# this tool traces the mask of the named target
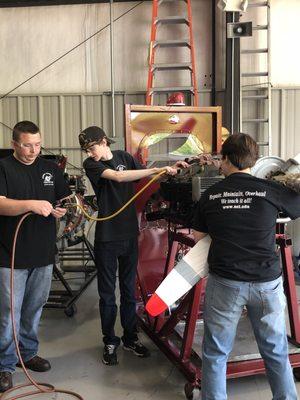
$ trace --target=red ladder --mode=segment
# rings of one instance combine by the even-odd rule
[[[192,19],[191,0],[153,0],[152,15],[151,37],[149,59],[149,64],[148,79],[146,101],[146,105],[153,105],[155,93],[156,94],[179,92],[188,93],[192,95],[194,106],[198,106],[198,97],[195,67],[195,58],[193,37],[192,28]],[[191,85],[179,87],[175,85],[172,87],[154,87],[154,79],[157,72],[175,71],[184,70],[190,72],[191,81]],[[163,63],[155,64],[156,49],[161,48],[178,48],[180,47],[187,47],[190,51],[190,59],[186,62],[178,62],[162,64]],[[171,39],[165,40],[157,40],[157,31],[160,26],[169,26],[176,24],[185,24],[188,29],[188,39],[176,40]],[[158,14],[159,5],[163,3],[177,3],[181,1],[186,2],[187,12],[187,16],[169,16],[161,18]]]

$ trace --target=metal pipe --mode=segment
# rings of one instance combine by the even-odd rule
[[[231,134],[235,133],[234,132],[234,108],[235,104],[234,100],[235,86],[235,39],[233,38],[230,40],[232,41],[231,56]],[[235,20],[235,14],[233,11],[232,16],[232,21],[234,24]]]
[[[211,105],[214,106],[216,105],[216,4],[215,0],[212,0],[212,7],[211,11],[212,15],[212,62],[211,87]]]
[[[116,137],[115,128],[115,87],[114,66],[114,26],[113,5],[113,0],[110,0],[110,48],[111,68],[111,84],[112,104],[112,137]]]
[[[272,89],[271,76],[272,72],[271,67],[272,69],[271,62],[271,53],[270,55],[271,47],[271,25],[270,27],[271,19],[271,14],[270,1],[268,1],[267,10],[267,23],[268,27],[267,36],[267,44],[268,52],[267,56],[268,76],[268,92],[267,90],[268,96],[268,120],[269,118],[268,125],[268,144],[269,142],[268,150],[268,156],[272,156],[272,108],[271,104],[272,98],[272,94],[271,87]]]

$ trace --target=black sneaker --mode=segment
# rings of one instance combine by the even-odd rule
[[[105,345],[104,347],[102,361],[105,365],[116,365],[118,364],[117,353],[117,346],[112,344],[108,345]]]
[[[11,372],[1,371],[0,374],[0,393],[3,393],[12,388],[13,385],[12,380],[12,374]],[[2,397],[0,394],[0,398]]]
[[[131,343],[124,344],[123,347],[126,350],[131,351],[136,355],[140,357],[145,358],[150,356],[150,351],[138,340],[134,342],[130,344]]]

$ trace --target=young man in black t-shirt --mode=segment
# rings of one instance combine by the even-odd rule
[[[14,289],[15,307],[15,316],[21,354],[26,367],[34,371],[43,372],[51,369],[50,362],[38,356],[38,326],[43,306],[47,300],[51,283],[52,271],[55,255],[55,247],[56,229],[55,218],[61,218],[67,210],[59,207],[53,208],[53,204],[71,194],[70,190],[64,179],[62,171],[52,162],[38,157],[41,149],[41,137],[38,126],[29,121],[23,121],[16,124],[13,130],[12,146],[15,154],[0,160],[0,393],[12,388],[12,375],[16,366],[20,366],[13,339],[10,311],[10,269],[14,234],[21,215],[30,212],[34,214],[27,217],[21,226],[18,237],[15,255]]]
[[[276,219],[280,210],[292,219],[300,217],[300,195],[274,182],[255,178],[250,173],[250,168],[257,162],[258,146],[250,136],[240,133],[229,137],[222,146],[222,169],[226,178],[208,189],[200,200],[194,218],[193,226],[195,240],[199,241],[207,234],[211,235],[212,241],[208,256],[209,274],[205,296],[203,353],[202,364],[202,380],[201,384],[202,400],[226,400],[226,363],[233,346],[238,322],[244,307],[246,307],[261,355],[264,360],[268,378],[274,399],[297,400],[297,394],[288,357],[288,347],[285,324],[285,298],[282,285],[282,274],[278,255],[275,250],[275,239]]]
[[[102,362],[109,365],[117,364],[117,348],[120,344],[120,338],[116,336],[114,328],[117,312],[115,293],[116,275],[118,270],[120,290],[120,312],[123,331],[122,341],[124,349],[132,351],[138,356],[146,358],[150,354],[147,348],[139,342],[137,335],[136,320],[136,311],[135,288],[136,270],[138,259],[138,243],[137,239],[139,231],[135,206],[133,203],[116,217],[110,220],[102,222],[97,222],[95,236],[95,250],[96,264],[98,271],[98,290],[100,298],[99,305],[104,347]],[[80,147],[90,155],[84,162],[83,166],[96,194],[100,217],[111,215],[122,207],[134,194],[133,182],[159,172],[166,168],[168,174],[177,174],[177,168],[171,167],[146,169],[128,153],[122,150],[112,151],[109,146],[114,141],[107,137],[101,128],[93,126],[84,130],[79,136]],[[176,166],[186,166],[186,163],[177,163]]]

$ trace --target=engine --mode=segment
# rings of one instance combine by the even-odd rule
[[[86,190],[85,179],[83,175],[72,175],[65,172],[64,175],[73,194],[70,198],[57,205],[67,208],[67,213],[61,219],[57,220],[57,246],[61,249],[74,245],[81,242],[81,233],[84,232],[85,226],[87,222],[87,218],[82,211],[83,208],[88,215],[92,215],[97,209],[97,205],[95,196],[85,196]],[[42,157],[46,158],[56,163],[61,170],[65,171],[67,163],[67,157],[60,155],[42,155]]]
[[[164,219],[168,223],[172,223],[184,228],[189,228],[191,224],[195,206],[206,189],[223,179],[219,171],[219,160],[218,156],[205,154],[186,160],[192,166],[188,169],[180,170],[180,173],[173,177],[169,177],[166,181],[161,181],[159,192],[154,194],[147,204],[145,217],[147,221],[156,221]]]
[[[294,157],[286,161],[278,157],[272,157],[274,156],[260,158],[252,169],[252,174],[257,177],[265,179],[273,180],[299,193],[300,193],[300,153]]]

